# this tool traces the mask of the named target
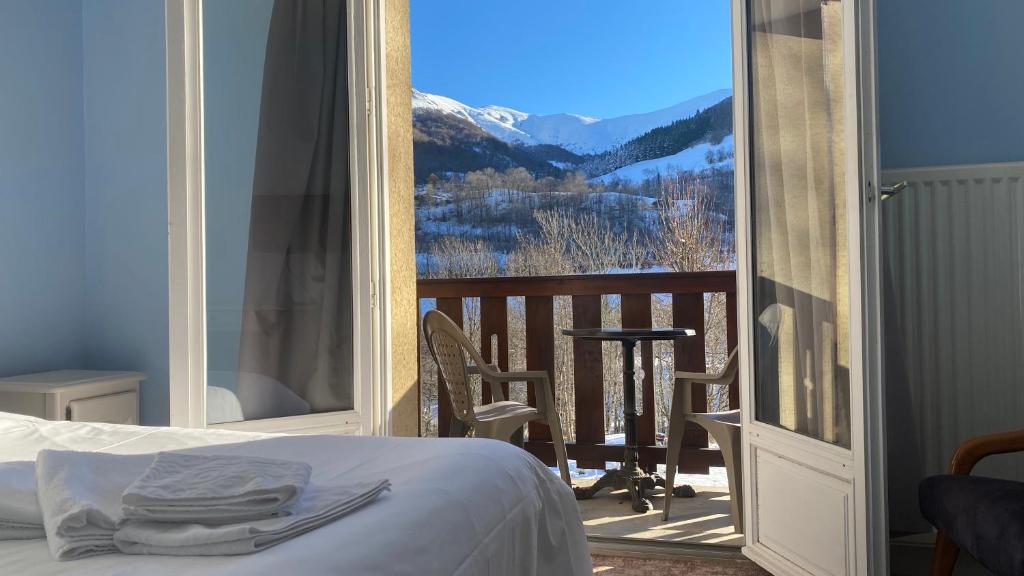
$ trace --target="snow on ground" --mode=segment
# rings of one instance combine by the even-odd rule
[[[699,171],[711,168],[727,168],[733,166],[733,136],[729,135],[719,144],[701,143],[686,149],[676,154],[660,158],[638,162],[624,167],[605,175],[594,178],[595,181],[608,182],[618,179],[634,182],[639,182],[650,178],[658,174],[670,174],[680,170]],[[719,152],[726,152],[731,156],[726,161],[711,164],[707,163],[707,156],[710,151]]]

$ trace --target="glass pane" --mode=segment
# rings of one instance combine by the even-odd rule
[[[351,247],[346,26],[344,2],[297,3],[268,0],[204,0],[203,9],[205,184],[205,257],[207,324],[207,418],[210,423],[260,419],[353,409],[352,369],[353,348]]]
[[[849,403],[849,295],[845,197],[842,2],[837,0],[749,0],[751,157],[752,181],[756,419],[824,441],[849,447],[850,440]]]

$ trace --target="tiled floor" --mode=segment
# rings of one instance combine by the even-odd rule
[[[633,555],[627,556],[615,556],[600,554],[592,554],[593,574],[603,576],[770,576],[768,573],[749,561],[740,559],[717,559],[682,556],[645,558]]]
[[[588,536],[693,544],[707,544],[736,547],[742,546],[743,536],[734,531],[730,514],[729,494],[724,487],[695,487],[698,496],[691,498],[673,498],[671,516],[667,522],[662,522],[661,515],[664,499],[660,488],[651,498],[655,509],[645,514],[633,513],[626,490],[612,492],[605,490],[592,499],[579,502],[581,512]]]

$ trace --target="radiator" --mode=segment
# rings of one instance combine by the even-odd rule
[[[889,183],[905,180],[910,184],[902,193],[882,201],[883,307],[889,465],[890,519],[893,530],[914,532],[928,528],[917,512],[917,483],[925,476],[944,472],[956,447],[967,438],[986,433],[1024,428],[1024,316],[1021,311],[1024,294],[1024,162],[885,171],[884,180]],[[977,468],[981,474],[1024,480],[1024,455],[994,457]]]

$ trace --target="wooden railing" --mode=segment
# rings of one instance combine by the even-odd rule
[[[570,296],[573,328],[601,327],[602,296],[618,295],[622,326],[630,328],[652,327],[652,294],[671,294],[672,326],[695,329],[697,336],[677,339],[673,352],[675,369],[704,372],[706,364],[705,295],[718,293],[725,294],[727,347],[731,349],[737,344],[735,271],[617,274],[571,276],[418,280],[418,300],[436,299],[436,307],[463,326],[464,298],[479,298],[481,350],[484,359],[507,371],[509,359],[509,297],[525,297],[525,369],[555,372],[555,296]],[[569,457],[577,460],[580,467],[604,468],[604,462],[622,462],[623,447],[605,443],[604,371],[601,342],[573,341],[573,378],[576,440],[567,446]],[[648,342],[642,345],[642,365],[646,374],[642,384],[642,414],[638,421],[640,465],[649,469],[665,461],[665,448],[656,442],[652,345]],[[708,466],[722,466],[721,452],[708,447],[707,434],[695,427],[686,431],[681,470],[693,473],[706,473]],[[525,448],[550,464],[555,462],[547,426],[531,423]],[[452,408],[443,385],[438,386],[438,435],[447,435]],[[705,410],[708,395],[702,387],[693,386],[693,410]],[[734,383],[728,391],[728,406],[739,407],[738,385]],[[497,350],[492,350],[491,335],[497,335]],[[527,390],[528,403],[534,404],[533,390]],[[486,387],[483,391],[483,402],[491,401]]]

